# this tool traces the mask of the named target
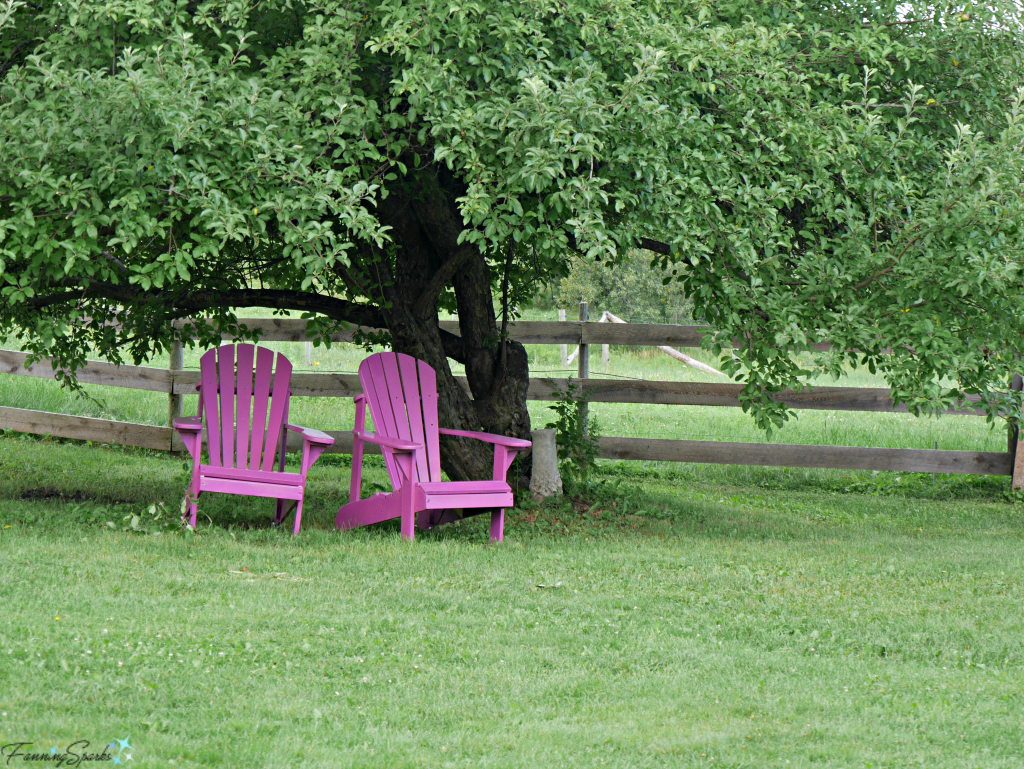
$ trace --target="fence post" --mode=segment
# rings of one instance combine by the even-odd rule
[[[562,495],[563,491],[562,481],[559,474],[556,438],[556,431],[553,429],[533,430],[531,434],[532,446],[532,470],[530,486],[531,498],[538,503],[549,497]]]
[[[560,354],[561,366],[563,369],[568,367],[568,345],[563,343],[560,347]],[[566,313],[564,309],[558,309],[558,320],[563,323],[566,319]]]
[[[168,397],[168,426],[173,427],[173,420],[183,416],[182,400],[182,396],[174,393],[173,373],[172,372],[171,383],[171,391]],[[183,370],[183,348],[180,341],[176,340],[171,343],[169,358],[169,369],[171,372]]]
[[[607,370],[610,360],[610,344],[602,344],[602,363],[604,370]],[[600,322],[607,322],[607,311],[602,313]]]
[[[578,363],[578,377],[581,381],[581,388],[585,389],[586,381],[589,377],[589,345],[583,343],[581,328],[581,342],[579,346]],[[584,434],[588,434],[588,405],[584,399],[581,405],[580,412],[583,429]],[[579,303],[579,320],[584,323],[588,321],[588,306],[586,300]]]

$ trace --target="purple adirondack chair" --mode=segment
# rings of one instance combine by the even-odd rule
[[[307,472],[334,439],[322,432],[287,424],[292,366],[283,354],[278,354],[275,373],[273,351],[247,344],[222,346],[205,352],[200,361],[201,383],[197,386],[199,401],[196,417],[175,419],[173,424],[191,455],[194,466],[185,516],[195,527],[198,495],[206,491],[277,499],[274,523],[279,526],[294,506],[294,535],[299,533]],[[304,438],[300,473],[284,472],[285,441],[289,430],[299,433]],[[207,434],[209,464],[201,464],[202,436],[204,422]],[[286,501],[294,502],[286,511]],[[275,455],[279,459],[274,470]]]
[[[427,529],[491,509],[490,541],[499,542],[503,539],[504,510],[514,504],[512,492],[504,477],[518,451],[531,445],[530,441],[486,433],[438,428],[436,373],[428,364],[406,355],[387,352],[369,356],[358,368],[363,394],[355,397],[356,407],[350,495],[350,502],[339,510],[335,522],[336,528],[347,529],[397,518],[401,518],[401,536],[411,541],[414,537],[414,525]],[[441,480],[439,434],[477,439],[494,445],[493,479],[489,481],[445,482]],[[362,454],[364,441],[381,446],[393,491],[360,500]],[[365,407],[368,401],[377,435],[365,432]]]

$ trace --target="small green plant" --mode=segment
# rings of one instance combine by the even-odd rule
[[[598,424],[596,418],[585,414],[585,398],[589,391],[585,391],[571,377],[567,380],[565,392],[560,393],[558,400],[549,408],[558,415],[558,420],[546,424],[546,428],[556,428],[559,463],[564,474],[568,474],[573,480],[585,480],[599,452],[598,441]]]
[[[121,530],[150,535],[160,535],[166,533],[172,533],[189,528],[184,524],[179,516],[169,511],[163,502],[150,504],[144,512],[138,513],[131,511],[122,518]],[[107,521],[107,528],[118,528],[113,521]]]

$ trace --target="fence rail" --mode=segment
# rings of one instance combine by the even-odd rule
[[[594,321],[518,321],[509,324],[509,337],[524,344],[577,344],[591,345],[700,347],[705,336],[712,329],[708,326],[697,325],[649,324],[611,324]],[[306,335],[307,320],[272,318],[268,319],[240,319],[239,323],[244,325],[251,331],[259,331],[261,341],[301,342],[310,340]],[[356,328],[348,331],[343,330],[330,335],[331,342],[352,342]],[[440,329],[461,337],[458,321],[439,321]],[[829,350],[829,342],[812,344],[813,349]],[[364,332],[378,331],[367,327],[359,327]],[[227,334],[223,334],[225,339],[234,338]]]
[[[1015,451],[991,452],[872,448],[606,437],[600,439],[600,457],[609,459],[963,474],[1014,475]],[[525,344],[581,345],[580,372],[588,374],[588,345],[662,346],[699,347],[708,327],[647,324],[613,324],[583,321],[520,321],[510,326],[510,337]],[[184,448],[171,428],[0,407],[0,429],[172,451]],[[738,407],[741,385],[730,382],[649,381],[587,378],[584,387],[589,402]],[[76,372],[81,383],[165,393],[172,399],[195,392],[200,373],[175,367],[168,369],[139,366],[121,366],[93,360]],[[906,406],[894,406],[886,388],[818,387],[804,391],[779,393],[778,398],[794,409],[882,412],[906,412]],[[336,373],[294,373],[291,386],[293,394],[300,397],[354,397],[362,392],[357,375]],[[306,342],[306,321],[289,319],[242,319],[238,322],[260,333],[261,341]],[[0,373],[52,379],[56,376],[48,360],[27,365],[27,353],[0,349]],[[531,377],[528,400],[553,401],[566,391],[566,378]],[[350,431],[327,431],[336,439],[331,453],[351,453],[352,440]],[[950,414],[983,415],[975,395]],[[331,336],[334,342],[352,342],[353,331],[343,331]],[[441,321],[443,330],[458,334],[458,321]],[[1024,458],[1020,458],[1018,474],[1024,479]],[[457,378],[461,385],[469,390],[465,378]],[[828,350],[827,341],[815,347]]]
[[[984,452],[848,447],[790,444],[761,444],[703,441],[608,437],[599,439],[600,457],[609,459],[744,465],[992,475],[1012,475],[1012,457],[1006,452]],[[0,406],[0,425],[9,430],[66,438],[139,447],[163,451],[182,451],[184,446],[172,428],[75,416]],[[326,453],[350,454],[352,450],[352,435],[350,431],[326,431],[336,442]],[[289,433],[288,451],[298,451],[302,449],[301,437]],[[380,454],[379,447],[367,443],[364,452]]]
[[[738,407],[742,384],[611,379],[588,379],[585,385],[588,402]],[[137,366],[116,366],[107,362],[89,361],[78,373],[79,382],[181,395],[194,394],[200,377],[196,370],[171,370]],[[817,387],[812,390],[783,392],[776,397],[795,409],[906,413],[905,405],[894,406],[886,388]],[[294,373],[291,382],[292,395],[300,397],[353,397],[363,392],[355,374],[327,373]],[[27,353],[0,349],[0,373],[54,379],[55,374],[49,362],[43,361],[26,366]],[[567,379],[539,377],[530,379],[528,400],[556,401],[566,389]],[[984,409],[965,404],[961,410],[949,409],[950,414],[984,416]],[[468,381],[463,377],[455,378],[468,391]],[[969,403],[978,403],[978,396],[969,396]]]

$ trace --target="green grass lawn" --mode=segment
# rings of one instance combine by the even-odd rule
[[[205,494],[197,533],[180,533],[174,519],[188,479],[183,456],[0,434],[0,743],[29,742],[44,753],[83,738],[95,749],[129,735],[139,766],[507,767],[852,766],[1024,767],[1023,514],[1010,498],[1007,479],[769,468],[600,462],[591,482],[563,500],[509,512],[504,545],[488,546],[486,516],[400,542],[394,523],[340,534],[332,530],[334,513],[348,497],[349,457],[324,456],[311,472],[301,538],[269,528],[272,501]],[[772,440],[791,443],[1005,451],[1005,433],[974,417],[914,418],[904,414],[804,411]],[[729,408],[592,404],[604,435],[764,442],[748,416]],[[153,424],[166,423],[166,395],[93,386],[83,400],[42,379],[0,376],[0,404]],[[722,382],[679,365],[656,351],[614,348],[607,370],[593,348],[592,375]],[[352,427],[351,400],[295,398],[290,421],[324,430]],[[314,349],[308,370],[354,372],[364,353],[350,344]],[[528,347],[533,373],[564,376],[555,346]],[[387,484],[380,457],[367,457],[365,489]],[[305,345],[270,343],[304,370]],[[851,372],[839,385],[885,386],[865,372]],[[535,427],[553,418],[545,403],[530,403]],[[199,352],[189,351],[185,367],[197,367]]]
[[[129,736],[137,765],[188,767],[522,767],[835,766],[1021,767],[1024,763],[1024,578],[1024,515],[1005,497],[1006,479],[929,477],[745,468],[724,474],[697,466],[602,465],[581,496],[511,512],[502,546],[488,546],[484,517],[401,541],[393,524],[338,534],[329,525],[347,491],[348,469],[338,456],[313,469],[302,537],[268,528],[271,501],[206,496],[197,534],[123,532],[124,519],[162,501],[173,511],[186,484],[181,457],[4,436],[0,442],[0,744],[30,741],[45,752],[82,738],[98,746]],[[382,469],[374,464],[367,477],[382,484]]]

